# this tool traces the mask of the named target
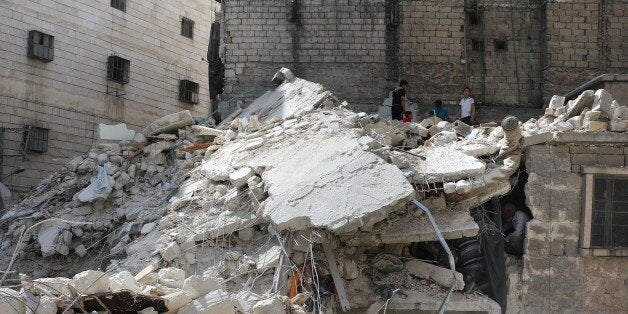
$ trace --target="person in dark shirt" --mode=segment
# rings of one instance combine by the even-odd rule
[[[403,114],[406,110],[406,93],[405,88],[409,83],[405,80],[401,80],[398,87],[393,91],[392,96],[392,100],[391,115],[393,120],[403,120]]]
[[[435,116],[439,118],[444,121],[449,121],[449,118],[448,109],[443,107],[443,104],[441,100],[438,100],[434,101],[434,107],[430,113],[430,116]]]

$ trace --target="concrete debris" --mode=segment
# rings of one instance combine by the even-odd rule
[[[288,69],[281,69],[273,80],[280,85],[229,116],[220,125],[196,124],[188,110],[157,119],[139,134],[119,126],[100,126],[102,139],[84,154],[71,159],[61,170],[42,181],[37,187],[0,217],[0,265],[9,265],[14,249],[20,246],[7,278],[21,281],[26,294],[2,287],[0,293],[12,297],[0,299],[0,313],[25,312],[24,304],[38,299],[52,310],[62,311],[78,294],[99,312],[98,299],[108,297],[133,302],[133,311],[184,313],[273,313],[284,312],[305,313],[314,311],[313,305],[333,311],[330,287],[318,283],[334,283],[342,309],[375,307],[373,300],[387,302],[374,289],[379,286],[403,286],[403,294],[393,294],[388,309],[434,310],[440,303],[451,280],[451,272],[437,266],[408,260],[411,244],[438,240],[426,216],[407,203],[415,197],[428,206],[445,238],[452,240],[478,235],[479,229],[469,210],[512,190],[511,180],[519,168],[523,148],[587,132],[626,132],[628,110],[604,90],[588,91],[566,104],[563,96],[552,97],[543,117],[522,123],[510,116],[500,124],[471,126],[458,121],[451,123],[432,116],[419,123],[388,121],[375,114],[351,112],[324,86],[298,78]],[[455,292],[447,308],[499,312],[499,306],[485,297]],[[455,288],[462,289],[463,283],[458,273]],[[14,273],[15,268],[28,274]],[[70,307],[79,312],[77,304]]]

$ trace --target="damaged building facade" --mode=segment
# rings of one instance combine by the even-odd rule
[[[54,160],[72,157],[87,150],[98,137],[98,123],[126,123],[129,129],[137,129],[166,114],[187,109],[198,116],[206,116],[210,106],[206,63],[200,59],[207,55],[210,27],[221,4],[214,1],[129,1],[125,0],[99,1],[74,1],[70,0],[36,1],[8,0],[0,4],[2,35],[0,41],[0,126],[4,132],[0,132],[0,179],[20,168],[28,168],[24,172],[9,177],[3,182],[17,193],[26,192],[46,176],[59,169],[60,164]]]
[[[512,1],[508,0],[423,0],[253,1],[232,0],[224,2],[224,35],[226,75],[226,93],[232,96],[251,95],[260,86],[268,86],[264,75],[282,66],[290,66],[298,76],[324,84],[359,111],[373,112],[401,78],[410,81],[409,97],[425,111],[435,99],[442,99],[453,113],[464,86],[470,86],[481,106],[479,117],[485,121],[499,120],[508,112],[524,120],[542,113],[537,110],[555,94],[564,94],[602,73],[627,73],[628,61],[625,51],[628,4],[624,1],[590,0],[547,1],[543,0]],[[235,104],[224,105],[233,109]]]
[[[628,109],[605,90],[585,90],[572,99],[553,95],[543,116],[523,122],[510,115],[499,123],[474,126],[432,118],[416,123],[389,122],[374,114],[353,111],[324,86],[295,76],[284,67],[271,79],[278,86],[228,116],[219,124],[194,120],[188,110],[161,117],[143,129],[142,136],[130,141],[99,141],[90,151],[71,159],[61,171],[45,179],[34,191],[0,217],[0,264],[6,266],[0,279],[0,312],[125,311],[148,313],[255,313],[368,312],[435,310],[494,313],[621,311],[626,308],[625,201]],[[519,260],[503,256],[500,209],[507,201],[530,213],[523,257]]]

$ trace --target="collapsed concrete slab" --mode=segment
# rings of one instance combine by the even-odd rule
[[[97,130],[98,138],[102,140],[106,140],[127,141],[134,140],[136,132],[128,129],[125,123],[122,123],[115,125],[99,124]]]
[[[431,280],[443,287],[448,288],[452,285],[453,280],[453,290],[462,290],[465,285],[462,274],[458,272],[454,272],[450,269],[441,267],[421,261],[415,260],[404,262],[404,268],[411,274],[418,277]]]
[[[438,238],[430,222],[426,215],[422,215],[418,217],[409,214],[402,217],[397,221],[385,228],[380,230],[375,230],[380,236],[383,243],[404,243],[434,241],[438,241]],[[478,224],[472,218],[467,210],[439,210],[432,213],[435,220],[441,232],[446,239],[455,239],[474,236],[478,234],[479,228]]]
[[[412,180],[417,183],[427,183],[451,181],[467,178],[483,174],[486,169],[485,164],[477,158],[470,156],[459,150],[448,147],[434,147],[429,149],[413,150],[412,153],[422,156],[426,159],[414,158],[412,166],[415,172]]]
[[[158,119],[153,122],[144,129],[142,133],[145,136],[149,136],[158,134],[163,133],[167,133],[175,131],[186,126],[196,124],[189,110],[185,110],[180,112],[171,114]]]

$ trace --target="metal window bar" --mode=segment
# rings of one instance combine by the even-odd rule
[[[23,134],[23,144],[27,151],[36,152],[42,153],[47,152],[48,148],[48,135],[49,129],[38,127],[31,126],[25,125],[25,131]]]
[[[628,185],[628,179],[615,177],[599,177],[595,179],[593,195],[593,217],[591,227],[591,243],[593,247],[611,248],[628,247],[628,240],[626,236],[628,232],[628,203],[625,194],[625,186]]]
[[[184,102],[192,104],[198,104],[198,98],[199,84],[188,80],[181,80],[179,86],[179,99]]]
[[[190,19],[184,17],[183,19],[182,17],[181,28],[181,35],[185,37],[192,38],[193,38],[194,21]]]
[[[38,59],[49,62],[54,60],[54,36],[43,33],[35,30],[29,31],[28,44],[28,57]]]
[[[126,12],[126,0],[111,0],[111,7],[120,10],[124,12]]]
[[[128,83],[129,81],[130,61],[120,57],[116,56],[108,56],[107,75],[107,79],[118,82],[124,84]]]

